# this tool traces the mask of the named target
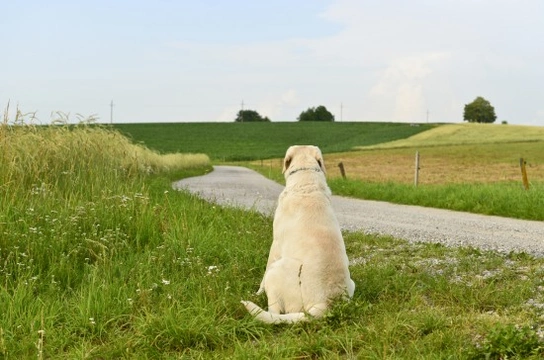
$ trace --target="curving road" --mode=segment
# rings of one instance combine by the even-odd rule
[[[414,206],[400,205],[383,202],[362,200],[333,196],[332,203],[335,210],[341,227],[345,230],[387,235],[414,242],[435,242],[450,246],[463,245],[504,252],[526,252],[536,256],[544,256],[544,222],[513,219]],[[184,179],[173,183],[174,189],[187,191],[197,194],[207,200],[222,205],[240,207],[260,212],[271,217],[275,209],[277,198],[284,187],[247,168],[231,166],[215,166],[213,171],[207,175]]]

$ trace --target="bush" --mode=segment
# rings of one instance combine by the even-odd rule
[[[237,115],[235,121],[236,122],[270,122],[270,119],[267,117],[262,117],[257,111],[253,110],[240,110]]]
[[[334,115],[327,110],[324,106],[321,105],[316,108],[309,108],[301,113],[298,118],[298,121],[323,121],[334,122]]]

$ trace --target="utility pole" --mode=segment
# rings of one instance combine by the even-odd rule
[[[110,107],[110,124],[113,124],[113,110],[114,104],[113,100],[111,100]]]
[[[340,120],[342,123],[343,119],[343,104],[341,101],[340,112]]]
[[[244,108],[244,102],[242,99],[241,106],[241,114],[240,112],[241,118],[241,122],[243,122],[244,118],[243,120]]]

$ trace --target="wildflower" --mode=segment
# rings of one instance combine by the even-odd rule
[[[90,324],[94,326],[96,323],[94,318],[92,317],[89,318]]]
[[[215,272],[219,271],[218,267],[213,265],[212,266],[208,266],[207,269],[207,275],[210,275],[214,273]]]
[[[171,284],[170,283],[170,281],[165,279],[162,279],[162,284],[167,285]]]

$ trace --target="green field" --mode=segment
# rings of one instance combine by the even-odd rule
[[[348,122],[342,123],[296,122],[272,123],[200,123],[138,124],[117,124],[113,126],[138,142],[142,142],[147,146],[162,152],[204,153],[216,161],[238,161],[283,157],[288,146],[295,144],[311,144],[319,146],[324,153],[348,151],[357,146],[372,145],[405,138],[434,127],[435,125],[410,126],[410,124],[388,123],[364,123]]]
[[[205,156],[161,156],[142,147],[135,147],[119,134],[102,128],[76,127],[11,127],[0,124],[0,357],[4,359],[316,359],[541,359],[544,354],[542,335],[544,328],[544,260],[523,254],[501,254],[469,248],[451,248],[430,244],[413,244],[391,238],[357,233],[344,233],[352,276],[357,285],[352,301],[336,303],[324,319],[291,326],[268,326],[256,322],[240,304],[240,298],[253,300],[264,307],[266,298],[255,295],[263,274],[272,237],[272,220],[256,213],[212,205],[189,194],[171,190],[172,180],[209,171],[211,165]]]

